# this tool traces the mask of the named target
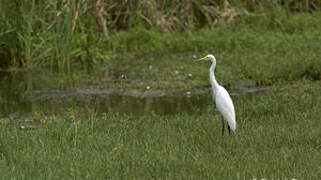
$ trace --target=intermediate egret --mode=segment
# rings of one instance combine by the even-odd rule
[[[213,100],[215,100],[216,106],[222,116],[222,135],[224,135],[224,118],[228,123],[228,127],[229,133],[236,130],[235,112],[233,103],[231,98],[229,94],[224,87],[219,85],[216,80],[214,75],[214,71],[216,66],[216,59],[213,55],[210,54],[198,60],[199,61],[201,61],[205,60],[213,62],[209,70],[210,82],[211,82],[212,90]]]

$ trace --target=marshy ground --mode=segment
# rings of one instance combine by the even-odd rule
[[[23,39],[24,45],[18,53],[4,50],[16,47],[10,36],[3,36],[19,30],[1,31],[0,36],[3,40],[1,58],[0,85],[0,175],[4,179],[186,179],[321,179],[321,128],[320,124],[321,110],[321,57],[320,53],[321,37],[320,12],[292,12],[279,9],[240,16],[229,22],[222,22],[212,27],[204,27],[185,32],[179,30],[169,33],[156,28],[131,27],[125,31],[117,31],[110,34],[108,38],[103,40],[91,39],[80,31],[61,42],[60,36],[46,36],[51,33],[62,33],[58,21],[49,29],[34,37],[32,30],[31,48],[35,51],[28,51],[28,39]],[[210,64],[195,62],[196,59],[209,53],[214,54],[217,60],[216,77],[219,83],[228,89],[232,97],[236,111],[237,131],[231,135],[221,135],[221,119],[211,98],[208,71]],[[17,53],[16,60],[7,58]],[[19,62],[22,56],[28,63]],[[66,46],[63,42],[70,42]]]

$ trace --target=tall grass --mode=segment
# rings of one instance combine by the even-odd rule
[[[250,17],[258,13],[269,12],[274,9],[283,9],[288,12],[302,11],[307,12],[320,10],[321,2],[316,0],[303,0],[281,1],[277,0],[270,2],[255,1],[217,0],[206,1],[194,0],[187,1],[177,0],[169,1],[153,0],[131,1],[105,1],[101,0],[91,1],[71,1],[63,0],[59,1],[49,0],[1,0],[0,5],[0,65],[5,67],[12,66],[35,67],[47,65],[63,70],[64,69],[70,70],[72,64],[77,64],[86,65],[101,60],[107,59],[118,53],[116,50],[127,45],[119,44],[115,45],[113,42],[118,40],[118,35],[117,31],[122,30],[134,29],[138,27],[146,29],[156,29],[162,32],[173,32],[186,31],[190,32],[202,27],[211,27],[215,26],[220,22],[230,22],[241,18]],[[279,23],[277,16],[273,16],[269,13],[272,22],[278,26],[287,28],[287,24]],[[134,39],[139,39],[139,36],[135,36]],[[108,46],[112,42],[112,47]],[[270,21],[264,21],[265,24]]]
[[[62,1],[58,2],[49,0],[44,2],[34,1],[24,1],[1,1],[0,8],[3,9],[1,16],[3,25],[1,27],[2,34],[1,38],[2,56],[7,65],[19,65],[29,67],[47,64],[61,68],[70,68],[70,63],[71,59],[77,60],[76,57],[82,52],[80,48],[83,48],[78,42],[86,36],[86,33],[81,33],[79,29],[75,29],[77,19],[75,15],[79,10],[75,1]],[[83,27],[82,30],[86,29],[88,27]]]

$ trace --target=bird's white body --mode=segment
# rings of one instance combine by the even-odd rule
[[[221,114],[222,114],[223,118],[227,121],[229,126],[232,131],[235,131],[236,129],[235,113],[234,106],[229,94],[228,93],[225,88],[219,85],[218,88],[217,92],[213,92],[213,101],[215,98],[216,107]]]
[[[229,128],[233,131],[237,130],[236,129],[236,125],[235,114],[234,106],[231,98],[229,94],[224,87],[220,86],[217,82],[214,75],[214,71],[216,66],[216,60],[214,56],[212,55],[207,55],[206,57],[199,59],[202,60],[209,60],[213,63],[212,64],[209,70],[209,75],[212,88],[213,98],[216,104],[216,106],[218,110],[226,121],[228,122]],[[224,123],[222,120],[223,124],[223,134],[224,132]]]

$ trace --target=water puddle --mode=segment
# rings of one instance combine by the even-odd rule
[[[23,119],[23,121],[29,121],[28,117],[35,112],[41,112],[45,114],[55,114],[61,112],[66,112],[67,109],[76,109],[83,112],[131,114],[140,115],[150,113],[154,113],[167,115],[181,113],[201,113],[208,106],[213,106],[209,88],[186,91],[179,91],[171,90],[167,91],[155,90],[147,90],[141,91],[133,89],[129,90],[112,89],[95,87],[96,86],[79,87],[75,86],[71,80],[69,84],[64,82],[64,85],[59,84],[59,76],[57,73],[54,78],[46,72],[38,72],[34,73],[22,72],[0,72],[0,117],[8,117],[12,119]],[[238,96],[250,93],[255,93],[270,90],[266,88],[250,88],[245,86],[251,86],[251,82],[245,81],[239,83],[241,87],[246,87],[241,91],[235,92],[231,92],[231,96]],[[49,78],[56,79],[53,83]],[[31,127],[22,127],[26,129]]]

